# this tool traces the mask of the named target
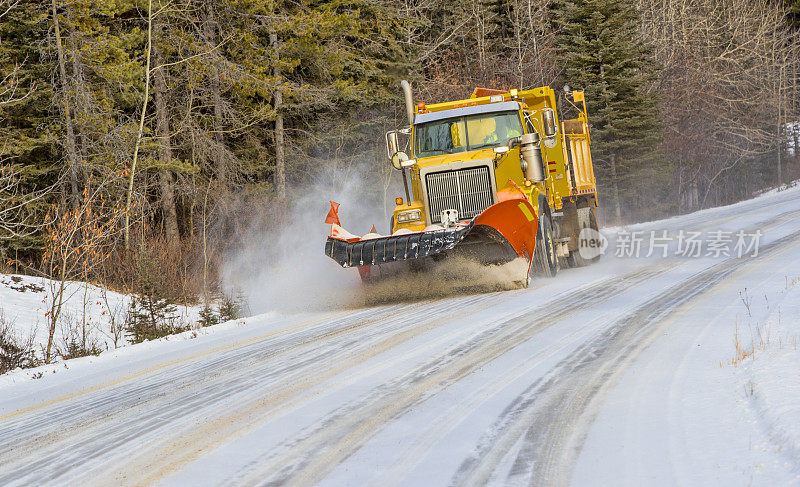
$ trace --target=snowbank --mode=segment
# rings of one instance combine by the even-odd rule
[[[741,376],[742,385],[750,399],[751,406],[770,437],[772,447],[793,459],[800,459],[800,278],[787,280],[786,291],[777,295],[764,295],[765,307],[771,308],[763,326],[759,325],[750,346],[754,351],[749,360],[744,361]]]
[[[114,292],[91,284],[79,282],[67,282],[62,311],[55,330],[53,346],[56,351],[63,351],[68,348],[70,340],[75,339],[82,343],[85,326],[87,348],[95,347],[99,351],[104,352],[129,346],[130,342],[123,328],[132,296]],[[48,342],[48,317],[57,281],[29,276],[0,274],[0,319],[11,329],[13,336],[18,343],[31,343],[38,359],[42,358]],[[177,321],[182,327],[197,328],[200,306],[177,306]],[[59,369],[52,365],[33,369],[13,371],[0,377],[5,381],[22,377],[35,377],[46,371]],[[173,340],[192,332],[187,332],[172,337]],[[81,360],[93,360],[85,358],[68,361],[72,363]]]

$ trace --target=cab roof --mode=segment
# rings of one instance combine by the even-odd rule
[[[450,109],[416,114],[414,120],[414,124],[418,124],[445,119],[454,118],[472,115],[498,112],[509,111],[517,111],[521,108],[519,103],[514,101],[498,102]]]

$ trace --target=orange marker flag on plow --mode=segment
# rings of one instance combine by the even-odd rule
[[[341,225],[338,214],[338,209],[340,204],[330,200],[331,207],[330,211],[329,211],[325,220],[325,223],[332,224]]]

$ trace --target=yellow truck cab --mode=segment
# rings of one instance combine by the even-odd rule
[[[539,237],[550,249],[548,269],[541,269],[546,276],[555,274],[559,260],[570,265],[582,265],[588,262],[578,253],[581,230],[585,228],[598,229],[596,215],[597,197],[591,158],[589,130],[583,91],[556,92],[548,86],[522,91],[515,90],[503,91],[477,88],[469,99],[434,104],[414,103],[408,83],[403,81],[409,128],[386,133],[387,152],[395,168],[402,170],[406,199],[399,198],[392,217],[392,234],[402,229],[421,231],[443,223],[454,217],[459,221],[470,220],[498,201],[498,190],[515,186],[523,193],[535,209],[539,219]],[[573,117],[562,121],[560,112],[570,112]]]

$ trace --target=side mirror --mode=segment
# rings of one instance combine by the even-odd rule
[[[399,152],[399,147],[398,136],[397,131],[391,131],[386,133],[387,157],[391,160],[393,160],[394,155]]]
[[[508,145],[504,145],[502,146],[494,147],[493,149],[494,155],[495,153],[493,160],[495,169],[499,166],[499,161],[502,157],[504,153],[505,155],[510,149]]]
[[[395,169],[399,170],[403,169],[403,162],[408,161],[409,157],[405,152],[399,151],[401,152],[395,152],[391,158],[391,162]]]

